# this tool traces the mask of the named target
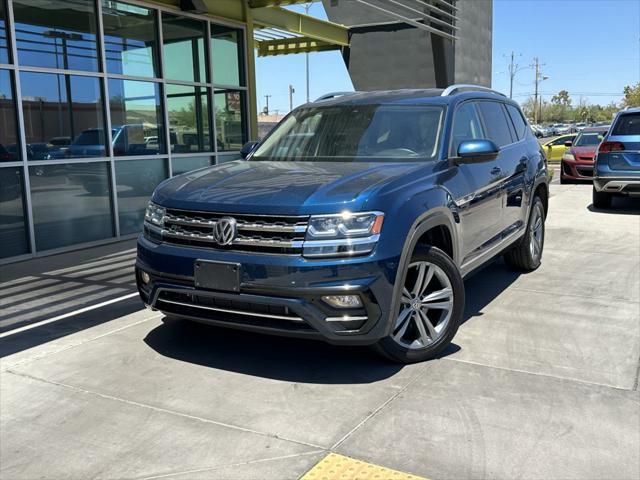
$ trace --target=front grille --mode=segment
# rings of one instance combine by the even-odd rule
[[[285,305],[273,305],[237,299],[230,300],[212,296],[163,290],[159,294],[154,306],[159,310],[165,313],[221,322],[297,331],[313,330],[311,326]]]
[[[164,219],[164,228],[161,233],[162,241],[173,244],[212,248],[221,250],[284,254],[302,254],[302,246],[307,228],[308,216],[270,216],[248,215],[235,215],[167,209]],[[213,231],[217,221],[223,217],[231,217],[235,219],[237,226],[237,235],[230,245],[221,245],[216,242],[213,235]]]

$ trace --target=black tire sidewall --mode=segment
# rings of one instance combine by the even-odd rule
[[[445,334],[435,342],[424,348],[413,350],[403,347],[395,342],[392,337],[392,333],[378,342],[377,347],[380,352],[392,360],[402,363],[413,363],[423,361],[435,357],[445,349],[451,342],[456,333],[464,314],[465,297],[464,284],[459,270],[450,257],[441,250],[435,247],[428,248],[414,251],[404,273],[402,283],[395,288],[403,289],[409,264],[419,261],[427,261],[440,267],[446,274],[451,284],[454,296],[453,309]],[[395,314],[390,320],[394,325],[397,318]]]

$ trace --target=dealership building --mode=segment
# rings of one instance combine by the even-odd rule
[[[402,1],[393,2],[394,9],[385,9],[383,0],[325,0],[328,22],[307,16],[282,7],[303,1],[293,0],[0,0],[0,264],[132,237],[140,230],[145,204],[156,185],[165,178],[205,166],[239,159],[242,143],[257,136],[254,54],[266,56],[340,49],[356,85],[367,87],[363,68],[379,69],[379,64],[366,59],[364,35],[370,35],[371,41],[395,35],[396,42],[419,40],[416,52],[420,75],[410,65],[404,66],[407,85],[397,68],[386,83],[390,89],[396,86],[441,86],[450,80],[465,80],[456,73],[455,42],[464,38],[459,26],[478,14],[486,24],[486,7],[465,13],[453,0],[411,0],[414,6],[403,8]],[[486,83],[487,64],[490,77],[491,60],[474,54],[474,65],[468,79]],[[366,25],[358,23],[354,7],[375,12]],[[458,42],[479,48],[477,34],[468,42]],[[484,44],[491,43],[490,33],[481,33]]]

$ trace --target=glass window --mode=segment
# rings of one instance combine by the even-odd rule
[[[97,45],[97,27],[94,0],[51,0],[34,2],[33,0],[13,0],[18,58],[21,65],[78,70],[98,71],[99,67]]]
[[[244,119],[244,93],[239,91],[216,91],[214,97],[217,144],[218,151],[239,151],[245,142],[247,137]]]
[[[0,168],[0,244],[2,247],[0,250],[0,258],[6,258],[29,253],[28,237],[27,233],[22,195],[23,195],[23,185],[22,172],[21,168],[15,167]]]
[[[478,102],[482,117],[483,117],[487,135],[489,139],[493,141],[500,147],[507,145],[512,143],[512,138],[503,107],[499,102],[486,101]]]
[[[640,113],[628,113],[620,116],[617,121],[612,131],[612,135],[616,136],[619,135],[640,135]]]
[[[241,75],[243,70],[241,60],[243,57],[241,53],[241,45],[242,31],[237,29],[215,25],[211,25],[211,47],[213,67],[213,83],[220,85],[238,86],[245,85]]]
[[[579,147],[586,146],[595,146],[599,145],[604,138],[604,136],[606,133],[604,130],[599,132],[581,132],[574,141],[573,146]]]
[[[8,39],[7,35],[6,18],[6,11],[4,3],[4,0],[0,0],[0,63],[9,63]]]
[[[174,176],[187,172],[211,165],[211,157],[172,157],[172,172]]]
[[[144,212],[149,199],[156,186],[167,177],[166,159],[146,159],[144,160],[136,160],[116,161],[115,167],[118,201],[118,210],[120,226],[121,235],[135,233],[141,230],[144,218]]]
[[[526,133],[527,125],[520,111],[515,106],[506,104],[506,108],[513,122],[515,129],[516,134],[518,139],[523,139]]]
[[[104,162],[29,166],[30,182],[36,245],[39,251],[108,238],[114,236],[110,196],[109,164]]]
[[[103,3],[104,39],[107,68],[108,73],[113,73],[134,76],[159,77],[156,26],[156,14],[153,10],[116,1],[108,0]]]
[[[165,77],[169,79],[196,82],[207,82],[208,80],[204,41],[206,29],[205,23],[197,20],[162,13],[164,62]]]
[[[155,83],[114,79],[110,79],[108,84],[110,100],[113,151],[115,156],[132,155],[153,155],[166,152],[164,137],[164,126],[159,89],[159,85]]]
[[[17,161],[21,159],[21,154],[17,139],[17,119],[16,115],[13,91],[13,85],[11,79],[12,74],[6,70],[0,70],[0,162]]]
[[[20,76],[22,94],[26,142],[39,148],[37,153],[28,149],[28,160],[59,159],[78,157],[105,156],[105,143],[102,92],[99,78],[68,75],[22,72]]]
[[[167,85],[167,106],[170,130],[170,139],[171,151],[175,153],[184,153],[206,151],[211,150],[207,88],[176,85]]]
[[[238,153],[232,153],[230,154],[218,155],[217,158],[217,164],[220,164],[237,160],[241,159],[243,157]]]
[[[472,140],[483,138],[484,134],[481,125],[476,106],[473,102],[465,102],[455,112],[454,122],[451,137],[451,150],[450,155],[457,156],[459,146],[462,142]]]

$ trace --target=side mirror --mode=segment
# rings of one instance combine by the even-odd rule
[[[256,141],[249,141],[244,144],[240,151],[241,157],[245,160],[249,154],[253,151],[258,144],[260,142]]]
[[[486,162],[493,160],[498,156],[500,149],[493,141],[486,139],[480,139],[476,140],[464,141],[459,144],[457,153],[458,157],[457,162],[459,164],[477,163]]]
[[[572,141],[565,141],[564,143],[565,147],[571,147],[573,143]]]

